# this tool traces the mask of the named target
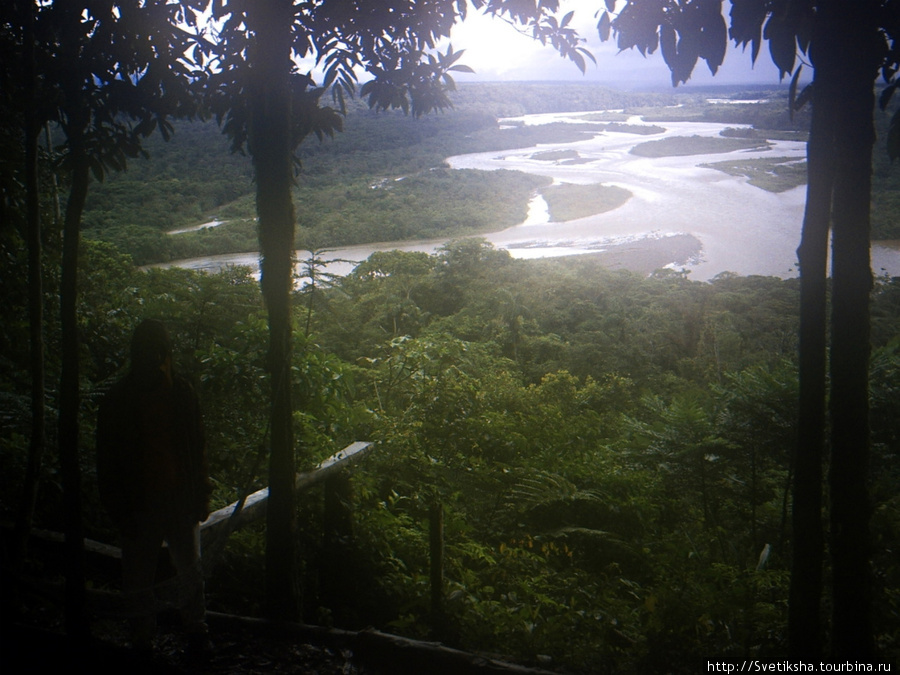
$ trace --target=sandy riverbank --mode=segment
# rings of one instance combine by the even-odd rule
[[[652,237],[611,245],[604,250],[593,253],[580,254],[579,259],[588,259],[608,269],[617,270],[622,269],[648,275],[654,271],[668,266],[676,269],[689,268],[689,263],[702,255],[702,244],[696,237],[686,234],[664,237]]]

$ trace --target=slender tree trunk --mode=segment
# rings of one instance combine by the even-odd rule
[[[875,103],[873,85],[877,72],[877,34],[874,21],[850,31],[844,24],[841,42],[837,43],[845,57],[838,75],[841,92],[835,154],[839,159],[833,202],[831,396],[832,447],[829,477],[833,592],[833,656],[838,659],[871,660],[874,655],[873,625],[870,614],[871,598],[868,476],[869,458],[869,404],[868,379],[870,348],[869,300],[873,284],[870,257],[870,213],[872,156],[875,137],[873,118]]]
[[[300,617],[300,594],[297,567],[297,533],[294,484],[295,468],[291,391],[291,299],[293,263],[294,214],[291,192],[293,180],[292,166],[290,74],[291,70],[290,51],[292,4],[290,0],[269,0],[251,6],[248,21],[256,37],[251,66],[254,89],[251,105],[250,149],[255,169],[261,255],[261,285],[268,313],[269,339],[268,365],[271,378],[271,439],[266,554],[266,612],[272,619],[295,620]]]
[[[352,606],[354,589],[349,582],[352,574],[352,564],[349,559],[353,534],[352,493],[352,485],[349,471],[345,469],[326,479],[324,487],[323,523],[322,549],[320,558],[319,589],[319,601],[321,605],[336,610],[345,610],[348,606]],[[334,616],[339,622],[344,617],[337,611]]]
[[[39,199],[38,141],[39,123],[26,116],[25,129],[25,175],[28,263],[28,292],[31,389],[31,437],[21,500],[17,519],[13,563],[16,573],[20,572],[24,564],[37,496],[42,459],[46,441],[45,380],[43,324],[42,238]],[[29,111],[34,109],[35,89],[34,7],[29,4],[25,20],[23,74]]]
[[[751,448],[750,455],[751,473],[750,508],[751,540],[754,553],[759,550],[757,522],[757,508],[758,494],[759,486],[757,464],[758,455],[755,443]]]
[[[53,212],[53,218],[52,223],[54,228],[58,227],[61,220],[61,211],[58,180],[55,169],[51,173],[51,188]],[[52,155],[53,151],[52,146],[50,126],[49,122],[44,122],[44,128],[45,142],[46,150],[52,161]]]
[[[58,427],[60,464],[64,498],[66,525],[66,629],[68,636],[85,637],[90,632],[83,616],[85,599],[85,584],[83,534],[81,499],[81,476],[79,452],[79,345],[77,323],[77,271],[81,218],[88,189],[89,175],[88,159],[84,147],[83,128],[82,124],[68,137],[72,161],[72,181],[64,219],[63,250],[60,296],[60,312],[62,336],[62,355]]]
[[[444,639],[446,632],[446,626],[444,600],[444,512],[442,503],[436,502],[430,505],[429,514],[429,549],[430,571],[431,621],[432,634],[437,639]]]
[[[798,440],[794,460],[792,519],[793,547],[788,625],[790,656],[795,659],[818,659],[821,655],[821,622],[820,611],[824,541],[822,521],[822,488],[826,414],[826,311],[827,259],[834,166],[831,144],[834,132],[834,119],[825,88],[819,85],[819,73],[817,69],[808,150],[808,187],[801,242],[798,252],[800,272],[799,390]]]

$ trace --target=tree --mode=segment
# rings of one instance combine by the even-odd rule
[[[81,520],[79,449],[79,348],[77,311],[78,266],[81,220],[91,175],[101,181],[108,170],[124,170],[128,158],[140,154],[140,139],[158,127],[165,137],[172,131],[165,117],[189,112],[186,69],[182,56],[187,48],[186,35],[173,26],[181,11],[163,2],[121,2],[110,8],[109,3],[86,0],[80,3],[54,3],[45,11],[50,32],[47,48],[60,66],[53,81],[61,95],[58,120],[66,138],[67,152],[64,158],[70,172],[70,186],[63,224],[63,250],[60,298],[60,318],[62,337],[58,442],[67,513],[66,541],[71,562],[67,588],[67,628],[70,634],[81,630],[80,614],[83,597],[83,540]]]
[[[868,416],[869,301],[871,287],[869,213],[873,143],[874,82],[880,70],[887,85],[881,105],[885,105],[896,88],[900,54],[895,46],[900,20],[896,3],[875,0],[732,0],[730,35],[737,45],[750,48],[754,62],[764,40],[782,77],[793,73],[791,89],[792,106],[811,101],[812,117],[808,151],[808,191],[799,255],[801,286],[799,439],[795,457],[794,506],[794,550],[789,627],[792,656],[813,659],[821,654],[820,600],[822,579],[822,464],[826,422],[826,278],[828,235],[833,234],[830,375],[830,522],[833,587],[832,656],[866,660],[874,651],[869,605],[870,601],[867,471],[869,449]],[[698,60],[704,60],[714,75],[723,61],[728,37],[721,0],[670,1],[666,0],[627,0],[614,20],[615,0],[607,0],[598,27],[603,40],[616,33],[619,47],[652,53],[659,48],[676,84],[688,81]],[[795,98],[801,67],[794,68],[798,52],[808,59],[814,70],[813,83]]]
[[[84,602],[83,542],[79,453],[79,412],[78,265],[81,219],[91,175],[100,181],[108,170],[124,170],[127,158],[140,154],[140,139],[159,127],[165,136],[172,131],[165,117],[189,110],[187,65],[183,58],[188,46],[185,33],[175,26],[184,15],[180,7],[162,1],[146,2],[131,0],[113,3],[97,1],[38,3],[25,0],[13,4],[19,15],[4,16],[4,29],[22,43],[28,67],[20,89],[33,104],[21,112],[30,167],[38,131],[48,122],[58,123],[65,137],[61,164],[68,174],[69,190],[63,225],[63,247],[60,293],[60,320],[62,331],[62,356],[58,408],[58,440],[66,519],[67,581],[66,587],[67,631],[75,636],[87,630],[81,616]],[[32,245],[31,296],[41,294],[39,249]],[[34,380],[38,380],[39,328],[33,321]],[[31,475],[36,476],[41,454],[33,451]],[[41,436],[35,424],[32,444],[39,444]],[[31,225],[32,239],[40,236],[38,225]],[[28,186],[29,200],[36,199],[36,188]],[[41,312],[33,300],[33,318]]]
[[[17,517],[13,561],[14,569],[18,572],[24,562],[37,494],[38,478],[46,441],[45,372],[43,331],[42,230],[40,214],[40,185],[39,181],[38,140],[42,119],[25,113],[37,108],[37,67],[35,49],[35,8],[32,2],[15,2],[4,5],[5,14],[0,22],[3,28],[4,59],[20,60],[24,67],[15,73],[5,72],[3,85],[0,89],[6,96],[3,101],[4,116],[20,123],[23,132],[24,168],[25,236],[28,253],[28,296],[30,369],[31,375],[31,433],[26,473],[23,483],[23,492]],[[21,93],[17,106],[16,93]]]
[[[209,8],[218,28],[206,51],[213,65],[207,82],[211,106],[236,149],[248,148],[255,165],[261,258],[261,284],[269,318],[269,371],[272,389],[270,471],[270,498],[267,516],[266,591],[269,616],[286,619],[299,616],[299,592],[296,581],[295,523],[293,478],[295,465],[290,394],[290,363],[292,252],[295,218],[292,200],[292,152],[312,133],[321,139],[341,129],[341,119],[334,108],[319,105],[325,89],[332,88],[336,105],[342,107],[345,94],[354,93],[359,69],[375,76],[359,89],[371,107],[381,110],[398,108],[417,116],[449,107],[448,93],[455,87],[450,71],[466,70],[458,62],[461,52],[428,53],[466,14],[469,4],[452,0],[429,1],[397,0],[375,3],[364,0],[323,0],[314,4],[280,0],[262,3],[249,0],[187,0],[187,4],[198,10]],[[558,1],[472,0],[470,6],[527,28],[535,38],[549,43],[584,70],[587,53],[580,45],[581,40],[568,25],[571,14],[557,21]],[[301,74],[293,58],[310,59],[325,68],[324,82],[318,88],[310,75]]]

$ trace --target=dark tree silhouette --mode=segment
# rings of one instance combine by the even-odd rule
[[[46,443],[46,427],[44,341],[44,308],[42,270],[42,225],[40,215],[38,141],[42,119],[29,113],[37,109],[37,68],[35,48],[35,8],[32,2],[11,2],[3,6],[0,26],[20,26],[19,31],[7,30],[3,31],[3,58],[9,62],[18,61],[23,67],[17,71],[4,70],[2,86],[4,119],[15,120],[22,130],[24,188],[25,234],[28,256],[29,367],[31,374],[31,434],[21,502],[17,516],[15,543],[13,547],[13,568],[18,574],[24,561],[37,495],[38,478]]]
[[[159,126],[165,135],[171,131],[165,117],[189,111],[187,66],[184,60],[188,35],[175,26],[184,13],[177,5],[136,0],[114,3],[94,1],[38,3],[25,0],[9,4],[9,14],[4,15],[4,39],[21,45],[26,67],[20,90],[33,104],[20,111],[27,148],[36,147],[37,133],[46,122],[58,123],[65,136],[62,159],[70,184],[63,225],[63,249],[60,285],[60,321],[62,332],[62,356],[58,408],[58,442],[66,521],[66,624],[68,633],[76,635],[88,630],[82,618],[84,599],[83,529],[81,519],[81,481],[79,455],[79,356],[77,311],[78,265],[81,219],[91,175],[100,181],[108,170],[124,170],[127,158],[140,154],[140,138]],[[38,340],[40,329],[32,318],[32,375],[37,382],[43,379]],[[40,292],[40,252],[32,244],[30,284],[32,298]],[[28,482],[38,479],[41,433],[34,432]],[[27,533],[33,490],[27,486],[20,525]],[[32,317],[41,311],[32,299]],[[33,163],[28,150],[29,172]]]
[[[730,37],[756,59],[764,41],[782,77],[792,74],[791,105],[812,102],[812,118],[808,150],[808,192],[799,255],[801,284],[799,443],[796,447],[793,513],[794,545],[789,621],[790,648],[794,658],[816,658],[822,654],[822,632],[820,611],[824,538],[822,527],[822,468],[826,424],[830,421],[830,546],[833,582],[832,657],[869,660],[874,650],[870,612],[868,463],[869,449],[868,416],[869,304],[872,285],[869,216],[873,143],[874,83],[880,72],[888,86],[881,102],[885,106],[895,88],[900,55],[895,43],[900,27],[897,4],[886,0],[731,0]],[[659,48],[676,84],[687,81],[699,60],[704,60],[714,75],[722,62],[728,37],[720,0],[627,0],[623,3],[606,0],[609,13],[624,5],[614,19],[604,12],[599,25],[602,39],[615,32],[619,46],[651,53]],[[826,275],[829,232],[832,236],[832,289],[830,389],[826,386]],[[812,84],[795,99],[800,67],[795,70],[798,53],[807,57],[814,71]]]

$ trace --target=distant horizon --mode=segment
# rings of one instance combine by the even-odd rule
[[[545,79],[517,80],[501,79],[493,80],[483,79],[457,80],[456,84],[458,88],[474,85],[536,85],[543,84],[585,86],[595,86],[624,91],[649,91],[678,93],[690,89],[695,91],[717,89],[748,89],[787,90],[790,82],[785,81],[780,83],[762,82],[709,82],[680,84],[677,88],[669,84],[638,83],[629,85],[619,82],[590,79],[579,80],[562,78],[564,79]]]

